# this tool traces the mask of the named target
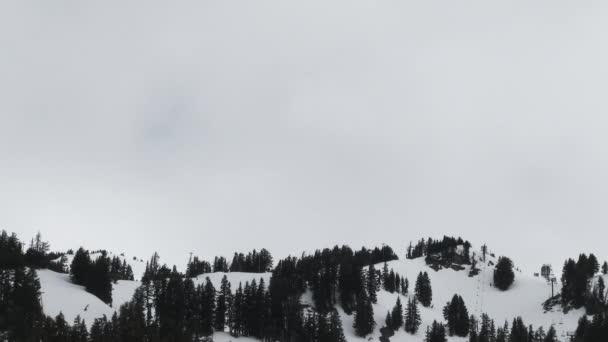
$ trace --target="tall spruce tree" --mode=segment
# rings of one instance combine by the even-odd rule
[[[397,300],[395,306],[394,306],[390,315],[391,317],[391,321],[389,326],[388,327],[395,331],[401,328],[404,324],[403,309],[399,296],[398,295]]]
[[[542,342],[558,342],[557,335],[556,331],[553,325],[552,325],[547,332],[547,333]]]
[[[378,280],[375,268],[373,264],[370,264],[368,268],[367,275],[367,289],[369,298],[372,303],[377,303],[377,293],[379,289],[379,280]]]
[[[408,305],[407,305],[405,321],[404,323],[405,327],[405,331],[411,334],[415,334],[418,330],[421,323],[421,319],[419,310],[417,304],[416,298],[408,300]]]
[[[421,304],[426,307],[430,307],[432,300],[432,289],[430,279],[427,272],[420,272],[417,278],[415,286],[415,291],[416,297]]]
[[[434,321],[429,329],[428,327],[427,330],[425,338],[425,342],[447,342],[446,334],[444,325],[436,321]]]
[[[450,302],[444,307],[443,311],[444,317],[447,322],[448,332],[450,336],[454,335],[464,337],[468,335],[469,331],[469,318],[468,311],[464,302],[461,296],[455,294]]]
[[[357,335],[363,337],[372,333],[374,330],[376,324],[374,318],[374,314],[372,304],[369,298],[364,291],[362,292],[357,301],[357,303],[354,320],[353,326]]]
[[[217,298],[215,313],[214,318],[214,324],[215,330],[223,332],[227,324],[227,320],[228,310],[231,305],[232,300],[231,285],[225,274],[222,279],[220,289]]]

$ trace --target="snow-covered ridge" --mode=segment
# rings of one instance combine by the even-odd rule
[[[432,306],[428,308],[421,307],[422,325],[417,335],[410,335],[401,329],[391,340],[396,341],[421,341],[427,325],[431,324],[434,320],[443,321],[442,308],[455,294],[462,295],[470,314],[478,316],[485,312],[501,326],[506,319],[510,322],[515,316],[521,316],[526,323],[547,328],[552,325],[557,329],[558,337],[563,338],[567,333],[576,329],[577,321],[584,313],[583,309],[569,311],[566,315],[557,308],[545,313],[541,304],[551,296],[551,289],[543,278],[516,272],[515,282],[508,291],[501,291],[492,286],[495,257],[488,254],[485,263],[477,252],[477,267],[480,271],[477,276],[469,277],[470,265],[464,265],[462,270],[458,271],[451,268],[446,268],[436,271],[429,267],[423,258],[395,260],[388,263],[388,267],[410,280],[410,297],[418,272],[428,272],[431,281],[433,292]],[[61,311],[69,322],[79,315],[90,324],[93,319],[105,315],[109,317],[121,304],[130,300],[136,288],[141,284],[137,281],[120,281],[113,285],[113,307],[108,306],[94,296],[86,292],[83,287],[72,284],[68,275],[56,273],[48,270],[39,270],[39,275],[42,287],[42,298],[45,314],[55,316]],[[270,280],[271,273],[247,273],[243,272],[223,273],[218,272],[200,275],[194,279],[195,284],[203,283],[207,276],[218,290],[223,276],[227,276],[234,292],[239,284],[263,278],[267,286]],[[408,297],[382,290],[378,294],[378,303],[373,306],[377,326],[372,336],[375,341],[379,336],[379,328],[383,326],[386,314],[394,305],[399,295],[403,304]],[[368,339],[355,336],[352,326],[353,316],[346,315],[338,305],[346,337],[350,341],[363,341]],[[314,306],[309,290],[302,297],[302,302]],[[216,334],[219,341],[228,340],[225,334]],[[461,338],[450,337],[448,341],[465,341]],[[376,268],[381,269],[384,264],[377,264]],[[555,291],[559,291],[558,284]]]

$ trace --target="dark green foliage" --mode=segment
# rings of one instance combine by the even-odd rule
[[[423,256],[432,257],[428,259],[439,259],[448,263],[469,264],[470,262],[470,249],[471,245],[469,241],[464,241],[461,237],[456,238],[452,237],[444,236],[442,240],[433,240],[431,237],[426,240],[422,239],[413,246],[410,242],[406,255],[408,259],[415,259]],[[462,246],[463,250],[463,254],[458,254],[457,251],[458,246]]]
[[[606,336],[608,336],[608,314],[604,312],[594,315],[591,323],[586,316],[581,317],[577,329],[575,333],[575,342],[603,342],[606,340]]]
[[[415,286],[415,291],[416,297],[421,304],[426,307],[430,307],[432,300],[432,289],[430,279],[427,272],[420,272],[417,278]]]
[[[114,256],[111,261],[110,266],[110,273],[112,281],[115,283],[119,280],[134,280],[133,270],[132,272],[131,266],[126,263],[126,260],[121,260],[118,256]]]
[[[598,273],[600,269],[599,261],[593,253],[591,253],[588,258],[587,265],[587,273],[588,277],[591,277]]]
[[[538,341],[547,342],[558,342],[557,335],[555,328],[552,325],[547,332],[546,336],[541,340]]]
[[[517,318],[513,320],[509,337],[509,342],[528,342],[528,330],[523,321],[521,317],[517,317]]]
[[[364,292],[358,299],[356,308],[354,321],[353,326],[357,335],[362,337],[368,335],[373,332],[376,324],[374,318],[374,314],[372,304],[368,296]]]
[[[421,318],[416,299],[408,299],[408,304],[406,309],[406,313],[404,325],[405,327],[405,331],[414,335],[418,330],[421,323]]]
[[[367,275],[367,289],[369,298],[372,303],[377,303],[377,293],[379,289],[379,280],[377,277],[376,271],[373,264],[370,264],[368,268]]]
[[[229,268],[225,257],[218,257],[216,256],[214,260],[213,267],[213,272],[229,272]]]
[[[443,310],[444,317],[447,322],[448,332],[450,336],[454,335],[463,337],[468,335],[469,331],[469,315],[466,306],[462,297],[458,295],[454,295],[451,302],[447,303]]]
[[[246,255],[246,256],[242,253],[235,253],[231,264],[229,268],[230,272],[254,272],[258,273],[267,272],[271,271],[273,266],[273,259],[270,253],[265,249],[261,249],[259,253],[255,250],[254,250]]]
[[[427,330],[425,338],[425,342],[447,342],[446,333],[444,325],[435,321],[434,321],[430,327],[427,327]]]
[[[606,275],[607,273],[608,275],[608,261],[607,263],[606,260],[602,266],[602,274]]]
[[[226,276],[224,275],[221,282],[221,286],[217,298],[215,313],[214,318],[214,326],[217,331],[224,331],[226,324],[228,309],[230,307],[232,300],[231,285],[228,281]]]
[[[50,260],[47,259],[46,255],[50,248],[48,242],[43,241],[41,237],[41,233],[39,231],[34,239],[31,240],[30,245],[25,254],[25,260],[27,265],[34,268],[38,269],[43,268],[47,268]]]
[[[185,276],[188,277],[193,278],[203,274],[212,272],[212,268],[210,263],[206,261],[202,260],[201,261],[198,257],[194,257],[193,259],[188,262]]]
[[[398,330],[402,327],[404,323],[403,310],[402,304],[399,297],[397,297],[397,300],[395,305],[392,310],[388,315],[387,318],[386,326],[394,331]]]
[[[588,257],[584,254],[580,254],[578,259],[576,262],[572,259],[566,260],[563,267],[561,280],[562,284],[561,297],[563,306],[571,305],[575,308],[579,308],[587,303],[591,312],[597,309],[593,307],[598,303],[594,303],[592,294],[588,294],[588,283],[590,278],[596,273],[599,268],[596,257],[592,255]],[[587,301],[590,297],[592,301]]]
[[[494,273],[494,286],[501,290],[506,292],[513,283],[515,276],[513,269],[513,262],[507,257],[500,257],[497,263]]]

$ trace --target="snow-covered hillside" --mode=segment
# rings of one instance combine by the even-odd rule
[[[557,307],[552,311],[544,312],[542,305],[544,301],[550,297],[551,289],[544,279],[516,272],[515,282],[508,291],[503,292],[492,286],[493,266],[497,260],[488,255],[485,264],[478,256],[477,268],[481,269],[478,275],[469,278],[470,266],[465,266],[463,270],[458,271],[449,268],[436,271],[427,266],[423,258],[395,260],[388,263],[389,268],[410,280],[410,296],[413,291],[413,285],[419,272],[428,272],[432,284],[433,296],[432,306],[428,308],[421,307],[422,325],[417,335],[410,335],[402,330],[397,332],[391,341],[421,341],[427,326],[435,320],[443,321],[442,308],[456,293],[462,296],[470,313],[479,316],[485,312],[501,326],[506,319],[510,322],[515,316],[521,316],[527,324],[547,328],[552,325],[556,328],[559,337],[563,339],[567,332],[575,330],[578,319],[584,314],[583,310],[573,310],[565,314]],[[61,311],[69,322],[79,315],[90,324],[94,318],[104,315],[110,316],[123,303],[128,301],[140,283],[136,281],[120,281],[113,286],[114,307],[108,306],[94,296],[86,292],[83,287],[72,284],[68,275],[56,273],[48,270],[39,270],[39,275],[42,287],[42,297],[45,313],[54,317]],[[227,275],[233,291],[242,283],[263,278],[268,286],[270,279],[270,273],[235,273],[213,273],[200,275],[195,280],[196,284],[203,283],[208,276],[218,290],[222,276]],[[372,336],[375,341],[380,335],[379,330],[382,326],[387,313],[394,305],[399,295],[403,304],[407,302],[406,296],[391,293],[381,290],[378,294],[378,303],[373,306],[377,326]],[[363,341],[368,339],[356,337],[353,328],[353,316],[346,315],[338,305],[346,337],[350,341]],[[302,296],[302,303],[313,305],[310,290]],[[216,341],[229,341],[234,339],[225,334],[216,334]],[[465,341],[465,339],[452,337],[449,341]],[[239,337],[239,341],[254,341]],[[377,264],[376,268],[381,269],[384,264]],[[555,292],[560,291],[558,285]]]

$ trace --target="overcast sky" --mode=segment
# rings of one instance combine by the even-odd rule
[[[0,227],[17,233],[26,240],[39,229],[55,249],[75,248],[81,245],[148,257],[156,249],[168,263],[185,263],[189,251],[205,257],[265,247],[278,257],[337,244],[374,246],[386,242],[402,252],[407,242],[428,236],[460,235],[478,245],[486,241],[493,251],[514,257],[516,263],[529,270],[549,261],[560,268],[564,258],[586,251],[608,258],[608,4],[582,1],[461,2],[449,1],[306,1],[231,1],[159,2],[13,1],[0,4]]]

